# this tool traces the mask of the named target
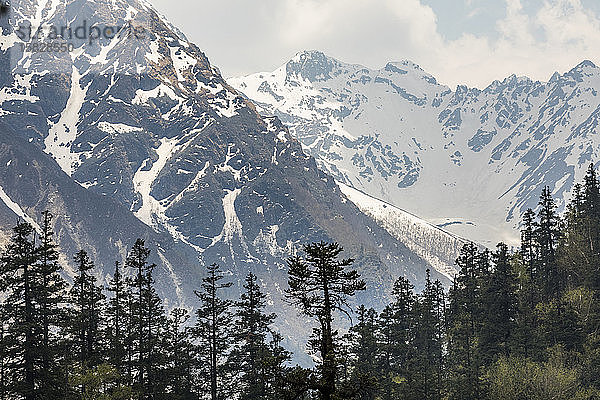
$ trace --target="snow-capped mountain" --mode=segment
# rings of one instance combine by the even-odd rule
[[[600,117],[600,69],[586,60],[565,74],[555,73],[547,83],[513,75],[482,90],[460,86],[453,90],[437,82],[435,78],[410,61],[388,63],[381,71],[341,62],[316,51],[299,53],[290,61],[273,72],[228,79],[229,83],[258,104],[262,113],[278,116],[302,144],[305,151],[316,159],[319,166],[340,182],[420,216],[434,224],[473,240],[492,245],[501,240],[513,244],[517,242],[520,215],[528,208],[535,208],[543,185],[549,185],[563,208],[573,182],[579,180],[590,162],[597,161],[600,149],[599,121]]]
[[[12,2],[11,18],[0,21],[4,34],[0,43],[0,149],[15,149],[0,154],[0,163],[9,164],[0,176],[0,222],[7,228],[19,217],[35,221],[45,207],[57,213],[56,227],[63,253],[70,254],[82,247],[101,247],[94,260],[108,273],[113,267],[115,254],[122,256],[137,234],[148,239],[164,276],[162,289],[175,301],[193,301],[205,263],[219,262],[239,286],[247,272],[254,271],[270,298],[271,307],[286,308],[282,300],[287,278],[286,258],[299,250],[302,244],[321,240],[341,242],[370,288],[358,300],[376,307],[385,302],[395,278],[402,274],[422,288],[427,268],[433,270],[433,276],[448,284],[452,271],[452,248],[416,250],[427,241],[430,230],[444,247],[453,236],[428,225],[415,230],[410,243],[404,240],[410,235],[381,225],[375,218],[363,212],[344,195],[332,177],[321,171],[277,117],[261,117],[252,103],[228,84],[205,55],[146,3],[138,0],[25,0]],[[66,27],[63,34],[84,27],[107,33],[106,29],[128,30],[127,34],[77,40],[63,37],[72,49],[45,51],[28,47],[19,28],[28,24],[45,27],[37,41],[59,40],[50,36],[53,27]],[[290,317],[281,322],[283,331],[291,336],[305,328],[289,309]],[[21,185],[24,170],[30,166],[28,184]]]

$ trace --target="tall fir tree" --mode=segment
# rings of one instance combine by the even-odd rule
[[[538,251],[535,238],[536,227],[535,214],[532,209],[528,209],[523,215],[521,235],[521,241],[520,254],[522,259],[522,263],[526,276],[522,276],[523,280],[528,280],[533,285],[537,285],[539,280],[538,275]],[[529,301],[529,306],[533,308],[533,307],[537,301],[537,293],[531,293],[533,297]]]
[[[136,347],[131,361],[135,363],[135,373],[138,377],[133,387],[139,399],[153,399],[164,391],[165,382],[161,378],[159,371],[164,355],[160,346],[162,330],[166,323],[166,319],[162,302],[156,292],[153,272],[157,265],[149,262],[150,251],[142,239],[137,239],[127,257],[125,266],[134,272],[134,278],[128,280],[129,287],[132,292],[131,310],[132,314],[130,323],[133,325],[131,329],[132,341]]]
[[[127,384],[133,388],[139,381],[139,379],[135,379],[135,373],[136,369],[139,365],[138,359],[136,359],[136,352],[139,348],[136,342],[136,338],[138,338],[139,330],[136,328],[138,319],[136,310],[133,290],[131,288],[133,280],[129,277],[126,279],[127,287],[124,300],[126,309],[125,318],[125,334],[123,344],[124,344],[125,368],[124,376]]]
[[[121,266],[118,260],[115,264],[115,269],[107,289],[111,295],[106,308],[106,325],[107,359],[108,363],[114,367],[118,373],[120,378],[117,384],[123,384],[122,378],[126,371],[126,352],[127,314],[127,294],[128,288],[121,271]],[[129,386],[133,382],[127,382]]]
[[[357,324],[351,327],[350,334],[351,373],[348,379],[341,388],[339,397],[346,398],[354,398],[364,400],[374,400],[378,396],[381,373],[378,363],[378,358],[373,356],[379,354],[379,344],[377,334],[377,326],[378,316],[375,310],[371,308],[367,309],[364,305],[360,305],[357,310]]]
[[[314,329],[312,346],[320,355],[320,378],[317,384],[321,400],[331,400],[336,394],[337,357],[335,340],[338,332],[333,327],[334,312],[348,313],[351,309],[347,300],[367,287],[356,271],[347,269],[355,262],[352,258],[339,260],[338,257],[343,250],[339,244],[320,242],[304,245],[305,258],[295,256],[288,259],[288,280],[289,288],[286,292],[286,296],[292,304],[299,308],[304,315],[314,318],[318,321],[319,327]]]
[[[591,292],[593,299],[592,308],[585,319],[585,329],[587,333],[594,333],[600,331],[600,184],[593,164],[591,164],[584,179],[583,187],[574,190],[573,198],[568,207],[566,219],[566,237],[560,250],[560,261],[567,271],[569,288],[583,287]]]
[[[283,339],[282,335],[274,330],[269,333],[271,337],[268,344],[268,357],[266,358],[265,373],[267,380],[268,388],[265,400],[287,400],[300,399],[304,392],[302,388],[304,379],[297,379],[294,375],[294,370],[286,366],[291,360],[291,353],[282,346]]]
[[[457,400],[464,399],[479,399],[482,395],[481,379],[482,375],[482,363],[477,350],[477,343],[481,321],[481,301],[480,297],[482,280],[480,274],[484,269],[481,264],[482,256],[474,244],[468,243],[462,248],[461,253],[457,261],[460,271],[454,282],[449,294],[448,325],[448,356],[450,361],[449,370],[449,398]]]
[[[600,183],[597,176],[594,164],[590,164],[584,179],[583,194],[582,216],[584,219],[586,237],[589,248],[589,254],[592,259],[592,263],[597,262],[600,252]],[[596,280],[600,278],[595,278],[586,276],[586,284],[593,285],[588,279]]]
[[[40,319],[39,304],[36,300],[35,291],[40,286],[39,275],[36,270],[37,260],[33,235],[35,230],[29,223],[19,223],[13,230],[13,235],[1,259],[0,282],[0,290],[5,296],[2,303],[2,315],[5,319],[4,324],[2,350],[7,354],[6,361],[6,371],[4,389],[7,398],[21,398],[27,400],[37,400],[40,395],[39,389],[41,384],[43,363],[43,356],[40,352],[43,342],[43,331],[39,325]]]
[[[547,302],[560,299],[563,289],[564,282],[557,261],[556,253],[560,237],[559,217],[556,212],[556,205],[551,193],[550,188],[546,186],[542,191],[539,204],[538,221],[534,235],[539,251],[539,256],[538,277],[542,294],[542,300]]]
[[[161,298],[157,294],[155,286],[154,273],[155,264],[150,264],[147,269],[145,277],[145,283],[142,296],[144,309],[143,313],[144,317],[143,322],[144,327],[145,345],[145,370],[147,374],[145,393],[147,398],[154,399],[158,396],[164,394],[167,383],[164,378],[162,371],[166,356],[161,345],[166,324],[166,317]]]
[[[102,328],[104,305],[104,296],[93,272],[95,267],[85,250],[80,250],[74,257],[77,275],[74,280],[73,285],[69,293],[72,305],[69,330],[73,339],[71,349],[79,366],[83,371],[94,368],[103,362],[104,347],[103,338],[104,333]]]
[[[584,212],[585,202],[585,195],[581,184],[576,184],[573,190],[573,196],[570,203],[567,206],[564,218],[564,232],[561,239],[557,253],[558,262],[565,274],[566,284],[568,288],[578,287],[586,281],[590,263],[593,263],[593,257],[590,251],[589,226]]]
[[[180,308],[176,308],[171,311],[164,336],[162,345],[166,352],[165,365],[163,369],[164,378],[167,383],[167,387],[169,395],[169,399],[176,400],[194,400],[199,398],[193,391],[194,384],[194,372],[197,367],[197,363],[196,359],[197,353],[191,341],[191,329],[187,324],[190,317],[188,311]]]
[[[42,333],[42,341],[40,345],[40,349],[42,364],[40,382],[40,396],[44,398],[58,398],[67,391],[65,378],[67,368],[64,349],[66,344],[60,333],[66,326],[65,322],[67,301],[66,283],[61,274],[62,269],[58,262],[58,247],[54,241],[54,233],[52,227],[53,216],[48,210],[42,213],[42,220],[39,244],[35,250],[37,262],[36,270],[39,275],[38,285],[35,289],[34,294],[39,305],[39,315]]]
[[[413,338],[414,354],[410,362],[409,379],[409,399],[440,400],[443,392],[442,379],[444,343],[443,326],[444,293],[439,288],[437,283],[432,282],[429,269],[427,270],[425,287],[415,306],[415,322]]]
[[[199,372],[208,379],[208,385],[201,385],[201,391],[206,392],[211,400],[223,400],[231,398],[232,392],[236,388],[236,371],[228,362],[230,352],[234,342],[234,319],[232,313],[233,302],[223,297],[223,292],[232,286],[232,282],[221,282],[224,278],[221,268],[218,264],[212,264],[207,267],[208,275],[204,278],[200,289],[195,292],[200,304],[196,311],[196,322],[193,334],[199,346],[199,354],[201,363],[205,366],[205,370]]]
[[[262,293],[257,282],[257,278],[252,272],[245,277],[244,289],[239,300],[236,304],[236,346],[232,353],[232,359],[240,368],[242,374],[240,399],[245,400],[260,398],[266,398],[270,390],[266,367],[271,357],[268,339],[271,333],[270,326],[276,318],[275,314],[266,314],[264,310],[266,306],[266,295]]]
[[[435,398],[442,398],[447,391],[445,383],[447,363],[446,356],[447,334],[447,296],[443,284],[437,279],[433,285],[434,318],[436,330],[434,337],[434,372],[436,377],[434,394]]]
[[[56,319],[52,312],[55,308],[52,303],[57,299],[58,294],[53,284],[46,288],[42,288],[45,278],[51,279],[55,277],[52,272],[51,259],[47,259],[46,269],[40,262],[41,250],[35,243],[35,230],[29,223],[20,222],[13,230],[13,235],[0,260],[0,292],[4,294],[0,307],[0,315],[3,319],[1,349],[4,354],[3,365],[2,390],[7,399],[16,399],[35,400],[45,396],[58,394],[47,384],[56,383],[55,376],[44,369],[46,365],[55,367],[49,363],[55,361],[48,358],[55,353],[54,341],[51,337],[51,328]],[[51,253],[50,229],[45,234],[47,256]],[[48,326],[48,335],[44,330]]]
[[[379,316],[378,325],[379,346],[380,350],[378,355],[381,374],[380,392],[383,400],[389,400],[408,397],[407,384],[409,377],[409,362],[414,358],[415,306],[417,299],[414,291],[414,287],[406,277],[399,277],[394,284],[393,291],[393,301],[390,305],[386,306]]]
[[[4,307],[0,307],[0,400],[8,400],[11,390],[11,367],[13,359],[11,355],[12,340],[7,334],[6,332],[9,326],[9,317],[3,313],[5,313]]]
[[[516,325],[512,340],[511,351],[515,354],[524,357],[540,357],[540,342],[536,337],[538,330],[538,322],[535,310],[541,296],[539,284],[540,280],[537,269],[538,261],[538,251],[535,239],[535,213],[529,209],[524,213],[521,234],[521,243],[520,250],[513,262],[517,280],[517,298]]]
[[[482,322],[480,338],[478,345],[482,363],[486,366],[492,365],[501,356],[508,357],[513,343],[516,327],[516,317],[518,308],[517,289],[517,280],[512,267],[508,248],[504,243],[500,243],[492,256],[494,269],[487,280],[483,285],[482,302]]]

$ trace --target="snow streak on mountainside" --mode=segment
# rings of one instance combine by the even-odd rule
[[[261,106],[261,113],[279,116],[323,169],[337,180],[420,216],[461,236],[489,244],[502,240],[514,245],[518,240],[519,217],[528,207],[535,208],[543,185],[549,185],[563,208],[573,182],[581,178],[588,163],[599,160],[600,140],[598,124],[600,117],[600,69],[587,60],[563,75],[556,73],[547,83],[514,76],[493,83],[483,90],[459,86],[454,91],[441,84],[411,61],[388,63],[381,71],[343,63],[318,52],[301,52],[289,62],[272,73],[260,73],[228,81]]]

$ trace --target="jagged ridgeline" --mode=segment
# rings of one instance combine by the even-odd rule
[[[493,246],[498,241],[518,243],[519,216],[537,203],[539,181],[549,185],[562,211],[570,197],[569,189],[584,176],[587,165],[599,157],[598,116],[600,112],[600,68],[585,60],[567,72],[555,74],[544,82],[513,75],[480,89],[461,85],[451,89],[412,61],[388,62],[383,68],[374,69],[337,60],[318,51],[303,51],[276,70],[227,80],[231,85],[243,92],[259,106],[261,112],[280,117],[322,168],[337,180],[396,206],[410,211],[458,235]]]
[[[377,308],[386,302],[394,280],[402,275],[421,288],[428,268],[447,285],[461,240],[427,224],[414,224],[423,240],[405,244],[406,230],[400,236],[389,232],[349,201],[330,176],[322,172],[277,118],[261,118],[253,104],[227,84],[199,48],[160,16],[147,3],[134,0],[98,1],[20,1],[12,1],[9,15],[0,20],[3,32],[0,59],[0,166],[0,218],[5,229],[12,226],[17,217],[39,224],[38,216],[46,209],[56,215],[53,224],[65,266],[76,251],[86,248],[105,278],[116,260],[124,261],[127,246],[141,236],[153,251],[159,293],[172,305],[194,305],[193,290],[199,286],[205,265],[218,261],[235,282],[230,295],[238,295],[247,272],[255,272],[273,310],[286,310],[291,317],[279,320],[286,343],[309,333],[294,311],[282,304],[286,270],[285,259],[295,253],[302,244],[322,240],[339,242],[356,261],[356,267],[367,282],[368,290],[358,298]],[[444,246],[423,251],[430,235]],[[65,48],[53,32],[64,32]],[[59,47],[46,44],[58,40]]]

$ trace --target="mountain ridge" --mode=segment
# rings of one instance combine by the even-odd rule
[[[554,74],[547,83],[513,75],[493,82],[482,90],[459,85],[453,90],[443,85],[412,61],[391,62],[376,70],[335,60],[318,51],[297,53],[293,59],[271,73],[258,73],[228,81],[259,105],[262,114],[279,116],[322,168],[339,181],[438,224],[443,224],[453,233],[490,246],[501,240],[514,245],[518,240],[519,216],[528,208],[535,208],[541,185],[550,185],[562,210],[569,197],[569,184],[580,178],[590,162],[598,158],[597,127],[593,122],[600,112],[600,70],[591,61],[583,61],[563,74]],[[302,78],[302,65],[311,67],[309,76],[317,76],[316,66],[328,66],[328,79],[311,80]],[[337,65],[337,71],[330,70],[331,65]]]

